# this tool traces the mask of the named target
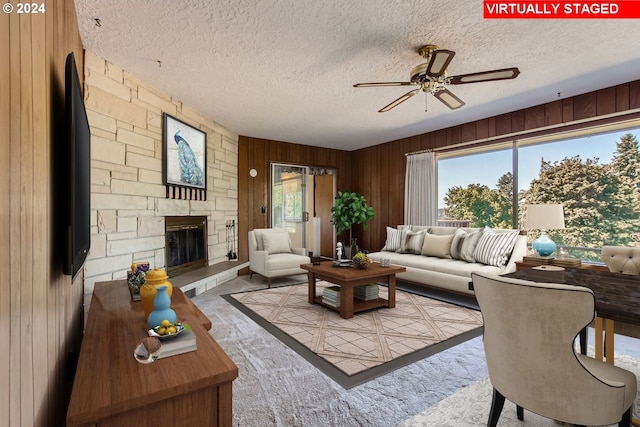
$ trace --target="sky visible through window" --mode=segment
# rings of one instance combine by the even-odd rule
[[[560,161],[564,158],[579,155],[583,159],[598,157],[601,164],[610,162],[622,135],[629,133],[638,135],[638,129],[631,129],[555,142],[545,143],[520,147],[518,153],[519,190],[529,188],[529,183],[539,175],[541,158],[549,162]],[[480,153],[451,158],[438,160],[438,208],[445,208],[444,198],[449,188],[456,186],[465,187],[472,183],[485,185],[492,189],[496,188],[498,179],[507,172],[511,172],[512,154],[510,149]]]

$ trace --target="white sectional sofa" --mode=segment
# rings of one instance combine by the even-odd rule
[[[395,228],[387,227],[387,240],[384,248],[380,252],[368,253],[371,259],[378,262],[383,258],[389,259],[391,264],[406,266],[406,272],[398,274],[397,278],[411,283],[466,295],[473,295],[473,291],[468,289],[472,272],[502,274],[515,271],[515,261],[521,261],[527,250],[526,234],[521,234],[519,230],[445,227],[439,226],[418,226],[402,225]]]

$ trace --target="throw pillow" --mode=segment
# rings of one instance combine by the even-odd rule
[[[400,253],[421,254],[423,243],[426,233],[425,231],[418,232],[408,231],[403,231],[401,248]]]
[[[390,227],[386,227],[387,234],[387,238],[385,244],[381,251],[397,252],[396,251],[400,250],[402,241],[402,232],[399,230]]]
[[[461,260],[472,263],[476,261],[474,257],[474,252],[477,245],[482,235],[482,230],[474,231],[475,232],[468,233],[461,245],[461,249],[459,255]]]
[[[462,260],[461,255],[462,244],[468,235],[468,233],[461,229],[457,229],[455,233],[452,241],[450,253],[452,258],[455,259]]]
[[[514,247],[519,231],[516,230],[507,232],[484,232],[476,247],[473,255],[477,262],[500,267],[504,266],[507,262]]]
[[[289,236],[287,232],[283,232],[281,233],[264,233],[262,237],[263,237],[264,250],[270,254],[285,253],[291,253],[290,242]]]
[[[424,241],[422,249],[421,254],[427,256],[432,256],[442,258],[451,258],[450,252],[454,234],[448,235],[441,235],[425,234]]]

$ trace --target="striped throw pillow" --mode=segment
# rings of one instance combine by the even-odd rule
[[[402,238],[402,242],[400,252],[403,253],[417,254],[421,254],[423,244],[425,237],[426,231],[417,232],[409,231],[403,231]]]
[[[385,244],[385,245],[382,249],[382,251],[396,252],[400,250],[402,242],[402,232],[399,230],[390,227],[386,227],[387,234],[387,238]]]
[[[513,250],[519,231],[517,230],[506,232],[501,232],[497,233],[490,230],[485,229],[474,251],[473,256],[476,262],[501,267],[506,264]]]

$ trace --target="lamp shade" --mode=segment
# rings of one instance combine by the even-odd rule
[[[526,214],[525,229],[538,229],[542,230],[559,229],[565,228],[564,219],[563,206],[560,204],[531,204],[526,206]]]

